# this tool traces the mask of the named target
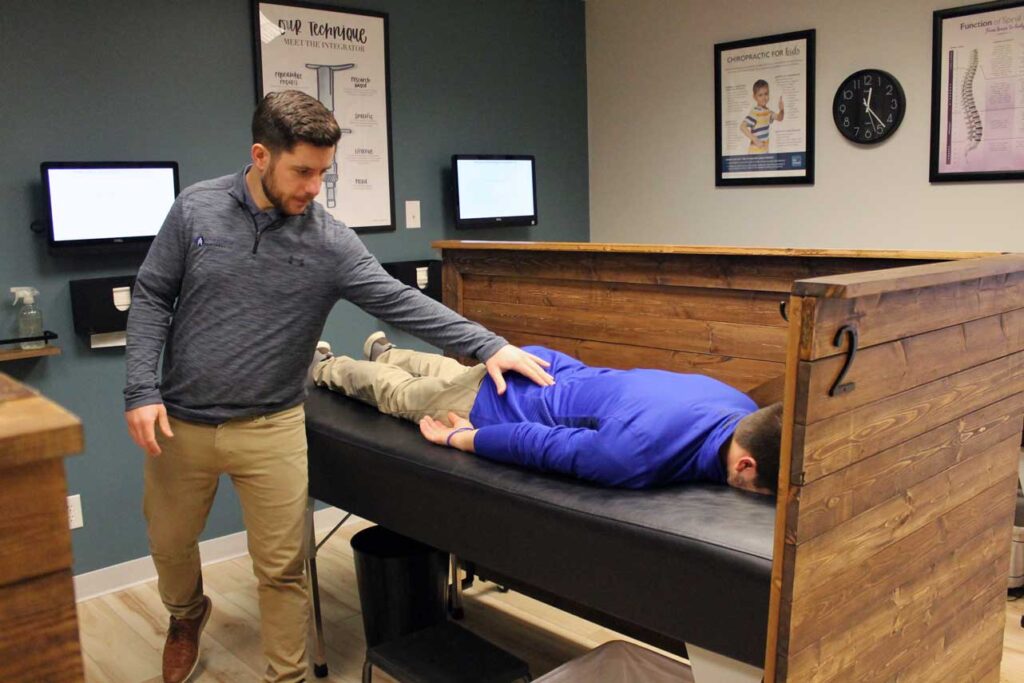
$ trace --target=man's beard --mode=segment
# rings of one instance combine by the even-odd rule
[[[288,215],[285,205],[284,199],[275,191],[273,182],[274,168],[274,164],[268,168],[267,173],[260,176],[260,181],[263,192],[274,208],[283,215]]]

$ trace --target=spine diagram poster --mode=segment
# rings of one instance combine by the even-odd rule
[[[291,2],[255,2],[253,13],[257,70],[257,95],[262,98],[267,93],[293,89],[302,91],[316,98],[333,113],[342,131],[331,170],[327,173],[317,200],[337,219],[356,230],[394,230],[394,207],[390,120],[387,14]]]
[[[933,69],[931,167],[931,181],[971,180],[1003,180],[1024,178],[1024,2],[1019,1],[987,3],[934,12]]]
[[[814,171],[814,31],[810,30],[715,45],[716,185],[795,184],[812,184]]]

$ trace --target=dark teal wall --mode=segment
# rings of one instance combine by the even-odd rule
[[[0,370],[34,386],[81,417],[85,426],[86,453],[68,461],[69,492],[82,494],[86,527],[73,533],[76,574],[149,554],[141,512],[141,454],[130,441],[122,424],[123,349],[92,350],[73,333],[68,285],[70,279],[134,273],[142,258],[48,255],[43,237],[29,231],[30,222],[43,216],[38,166],[42,160],[179,160],[183,186],[240,169],[249,154],[248,124],[255,98],[249,0],[6,0],[0,13],[0,296],[15,284],[38,287],[45,327],[60,334],[61,356],[0,364]],[[392,111],[397,232],[364,236],[368,247],[383,261],[431,258],[430,241],[442,238],[587,241],[588,237],[587,127],[584,10],[582,0],[367,0],[339,4],[390,13]],[[452,229],[445,173],[452,153],[531,153],[537,155],[540,226],[467,232]],[[379,324],[347,303],[338,304],[323,335],[339,349],[357,352],[361,340]],[[231,533],[242,529],[236,500],[228,485],[222,487],[203,538]],[[404,200],[421,200],[423,230],[404,230]],[[0,307],[0,338],[16,336],[15,308]]]

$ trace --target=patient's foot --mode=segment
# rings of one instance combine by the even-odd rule
[[[330,344],[327,342],[322,340],[317,343],[312,361],[309,367],[308,377],[311,381],[315,380],[314,373],[315,368],[321,363],[326,360],[333,358]]]
[[[389,341],[383,331],[377,331],[370,335],[364,343],[363,350],[363,355],[366,360],[372,361],[376,361],[381,354],[394,347],[394,344]]]

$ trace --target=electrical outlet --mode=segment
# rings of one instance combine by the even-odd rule
[[[72,529],[80,528],[84,526],[84,521],[81,502],[81,496],[78,494],[67,497],[67,501],[69,526]]]

